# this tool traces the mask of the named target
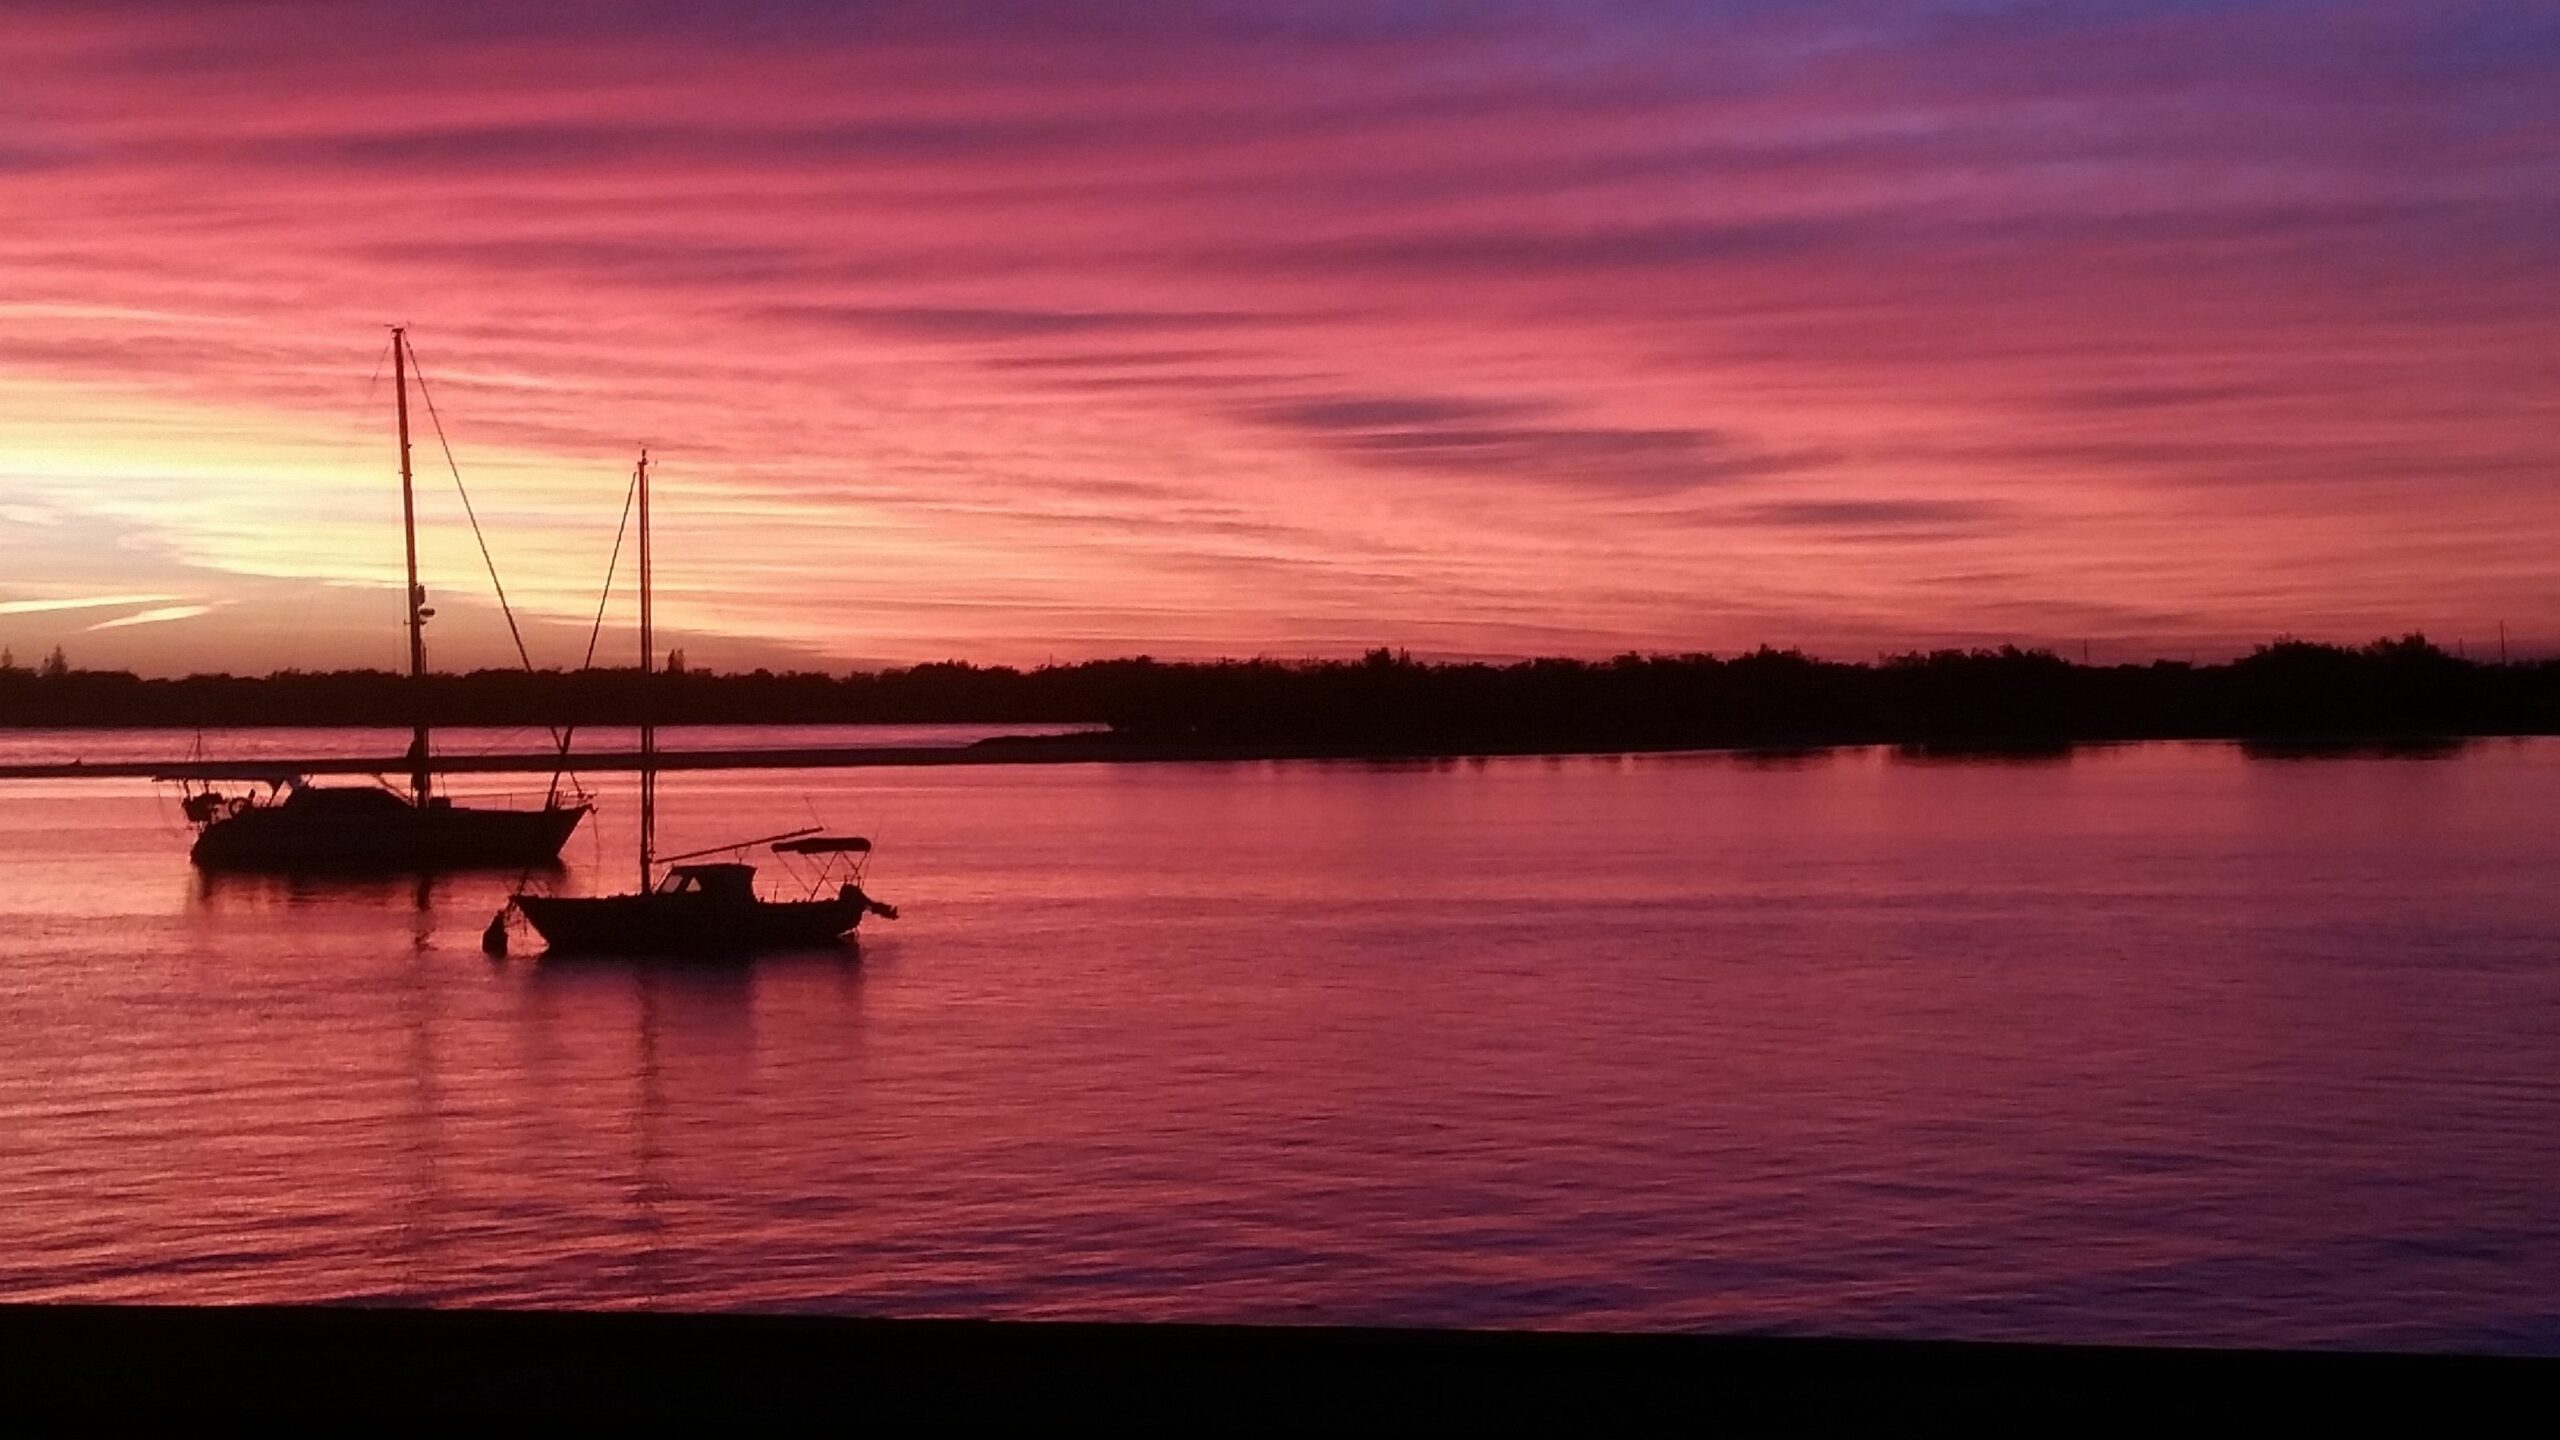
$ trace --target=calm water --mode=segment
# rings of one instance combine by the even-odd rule
[[[729,970],[483,959],[475,945],[507,876],[361,886],[199,882],[169,802],[137,782],[14,783],[0,801],[0,1296],[209,1302],[356,1297],[452,1305],[733,1307],[883,1313],[1595,1327],[2560,1351],[2560,742],[2490,742],[2437,758],[2259,759],[2225,746],[2130,746],[2038,763],[1927,763],[1869,750],[1787,759],[1698,756],[1358,765],[1078,766],[681,775],[666,782],[669,849],[824,819],[878,836],[871,888],[905,913],[866,932],[859,959],[802,955]],[[564,887],[627,885],[627,802],[608,789],[597,834],[573,840]]]
[[[409,730],[374,727],[107,728],[0,728],[0,764],[153,762],[191,758],[245,763],[323,758],[373,759],[404,754],[410,742]],[[760,750],[852,746],[956,746],[999,735],[1053,734],[1103,728],[1084,725],[911,724],[905,725],[690,725],[659,727],[659,744],[667,750]],[[546,753],[553,742],[544,727],[440,727],[432,738],[437,754],[460,755]],[[630,750],[637,745],[636,729],[623,726],[581,726],[574,732],[579,752]]]

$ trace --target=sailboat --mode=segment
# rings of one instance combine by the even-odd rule
[[[654,674],[649,460],[644,450],[634,476],[638,521],[639,642],[643,703],[639,733],[638,888],[629,894],[589,898],[515,893],[483,933],[484,948],[494,955],[506,952],[508,911],[521,914],[553,953],[639,956],[737,957],[764,951],[817,948],[839,943],[870,913],[894,920],[896,908],[868,897],[859,881],[872,843],[861,836],[828,836],[813,827],[666,857],[655,856],[656,768],[649,677]],[[710,861],[703,857],[741,854],[760,844],[792,862],[816,865],[801,898],[769,899],[756,892],[754,867],[740,860]]]
[[[227,778],[264,781],[266,793],[223,793],[191,773],[181,810],[197,831],[189,858],[206,870],[351,870],[410,872],[550,865],[591,806],[564,798],[555,786],[540,809],[461,805],[435,792],[429,756],[429,726],[415,724],[407,757],[411,783],[406,796],[383,785],[318,786],[299,774],[248,767],[227,773]],[[392,331],[407,587],[408,672],[413,680],[425,674],[424,627],[433,614],[419,579],[408,395],[409,348],[403,326]]]

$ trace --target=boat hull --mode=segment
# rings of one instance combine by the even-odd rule
[[[653,956],[736,956],[768,951],[820,948],[844,944],[870,906],[858,896],[804,901],[739,900],[728,896],[651,893],[603,897],[516,896],[514,904],[554,954]]]
[[[445,805],[357,814],[300,813],[293,804],[251,808],[204,827],[191,850],[191,861],[201,869],[219,871],[399,873],[551,865],[590,807],[558,806],[537,810],[485,809]]]

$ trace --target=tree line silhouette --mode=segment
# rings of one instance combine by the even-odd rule
[[[2489,664],[2455,656],[2414,634],[2354,648],[2284,638],[2228,663],[2075,664],[2046,650],[1935,650],[1849,664],[1766,647],[1734,656],[1625,654],[1609,660],[1539,659],[1506,664],[1418,662],[1383,648],[1356,660],[1164,662],[1142,657],[1023,669],[945,662],[854,674],[678,671],[642,679],[636,668],[538,672],[491,670],[410,678],[383,671],[280,672],[260,678],[207,673],[165,680],[72,668],[58,652],[39,668],[0,664],[0,726],[498,725],[630,724],[646,713],[662,724],[934,722],[1106,723],[1117,737],[1159,748],[1399,751],[1859,743],[2033,747],[2081,740],[2226,737],[2314,740],[2560,732],[2560,660]]]

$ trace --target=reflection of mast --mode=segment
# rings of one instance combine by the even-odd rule
[[[646,894],[652,888],[651,853],[653,847],[655,790],[653,709],[650,680],[653,668],[652,567],[647,453],[642,449],[635,478],[639,533],[639,645],[640,649],[639,746],[639,893]]]
[[[632,1203],[640,1236],[632,1261],[633,1277],[641,1299],[659,1299],[666,1291],[661,1240],[666,1225],[658,1206],[670,1193],[662,1177],[663,1148],[659,1140],[666,1107],[664,1080],[661,1070],[656,976],[644,970],[638,976],[638,1014],[637,1113],[631,1128],[634,1138]]]
[[[393,327],[392,334],[405,545],[411,705],[423,705],[420,683],[425,671],[423,625],[431,612],[424,605],[425,594],[419,581],[409,421],[405,379],[407,351],[404,327]],[[410,754],[414,803],[423,809],[429,802],[428,729],[419,710]]]

